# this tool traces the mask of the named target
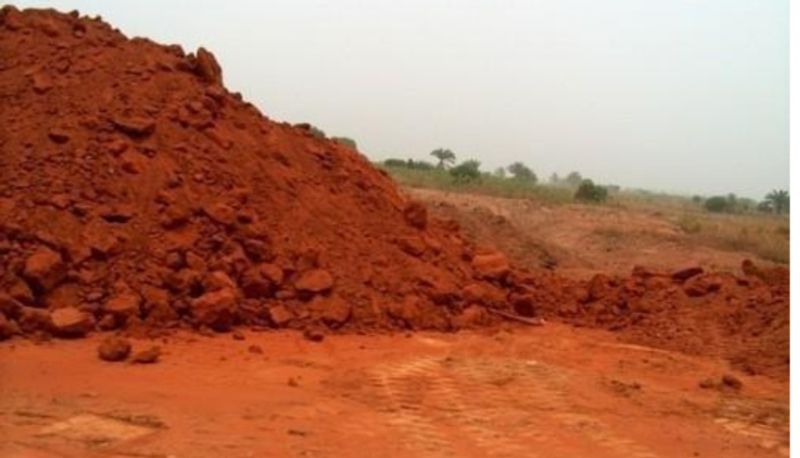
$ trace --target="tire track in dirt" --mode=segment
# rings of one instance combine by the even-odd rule
[[[714,422],[728,431],[755,439],[761,447],[770,450],[774,450],[781,456],[789,456],[789,413],[785,406],[775,403],[746,399],[724,398],[714,414]]]
[[[369,372],[373,388],[384,391],[383,405],[378,407],[387,417],[386,422],[408,437],[407,445],[419,456],[456,456],[459,449],[466,446],[481,456],[506,457],[523,456],[532,457],[577,454],[596,447],[602,447],[615,456],[642,458],[657,458],[656,454],[630,439],[615,434],[609,427],[593,417],[576,412],[567,400],[565,382],[569,376],[559,369],[530,361],[498,359],[424,358],[380,365]],[[583,439],[576,444],[545,433],[553,430],[553,421]]]

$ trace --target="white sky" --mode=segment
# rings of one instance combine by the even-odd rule
[[[370,158],[405,157],[426,158],[435,147],[450,147],[460,159],[478,158],[486,171],[521,159],[542,177],[576,170],[600,182],[672,192],[712,194],[733,192],[758,199],[774,187],[789,188],[788,112],[788,0],[478,0],[332,1],[290,0],[256,1],[53,0],[16,2],[19,7],[41,6],[99,14],[129,36],[146,36],[160,42],[181,44],[188,52],[202,44],[214,52],[223,67],[227,88],[241,92],[271,118],[295,122],[310,121],[330,134],[351,136]]]

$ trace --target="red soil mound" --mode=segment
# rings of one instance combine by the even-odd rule
[[[550,314],[580,325],[605,328],[619,332],[625,340],[656,347],[666,348],[694,354],[713,355],[729,359],[736,367],[747,372],[783,376],[788,376],[789,360],[789,285],[788,270],[778,267],[763,271],[747,260],[742,265],[743,275],[737,276],[730,273],[707,273],[697,267],[682,269],[671,273],[653,272],[638,268],[628,278],[613,278],[599,274],[577,290],[573,300],[563,301],[559,307],[549,310]]]
[[[393,182],[353,149],[312,135],[308,126],[292,126],[271,121],[222,85],[222,71],[212,55],[203,49],[187,55],[177,46],[162,46],[145,39],[129,39],[100,20],[46,10],[25,10],[5,6],[0,14],[0,144],[2,148],[0,194],[0,334],[46,332],[78,336],[96,327],[107,329],[147,324],[147,328],[184,323],[223,331],[238,324],[299,327],[398,327],[449,329],[490,318],[471,304],[506,307],[508,293],[524,299],[530,289],[510,269],[503,255],[479,252],[461,237],[455,223],[428,219],[425,207],[402,196]]]
[[[512,269],[503,255],[479,250],[461,236],[456,223],[427,217],[426,207],[405,198],[393,182],[353,149],[312,135],[309,127],[275,123],[222,85],[222,71],[212,55],[203,49],[187,55],[177,46],[164,47],[145,39],[128,39],[102,21],[42,10],[19,11],[9,6],[0,9],[0,210],[0,339],[21,333],[79,336],[96,329],[153,329],[183,325],[223,331],[237,325],[345,329],[402,327],[447,330],[493,321],[486,308],[507,309],[521,316],[552,315],[571,322],[617,330],[634,341],[692,352],[714,351],[754,371],[784,371],[788,366],[788,277],[744,265],[745,277],[687,271],[670,275],[637,270],[630,278],[597,277],[586,285],[548,272],[532,274]]]

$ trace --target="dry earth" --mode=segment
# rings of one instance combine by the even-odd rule
[[[789,454],[789,382],[736,372],[721,358],[689,355],[623,343],[614,333],[549,323],[542,327],[503,326],[476,332],[328,336],[322,343],[311,342],[292,332],[245,332],[243,341],[224,335],[177,334],[158,342],[165,351],[159,364],[102,363],[95,356],[100,337],[38,344],[20,339],[0,348],[0,457],[256,457],[260,456],[557,457],[781,457]],[[457,218],[470,236],[506,251],[518,262],[530,265],[550,264],[579,275],[602,271],[625,273],[635,264],[665,268],[690,264],[735,269],[745,255],[689,245],[668,225],[651,216],[578,206],[546,209],[524,201],[415,190],[440,216]],[[723,385],[702,389],[703,380],[719,381],[726,374],[744,382],[740,390]],[[597,229],[610,227],[622,234],[618,245],[603,244]],[[140,348],[154,342],[133,341]]]
[[[655,270],[664,269],[668,270],[690,265],[701,266],[710,271],[738,271],[744,258],[758,259],[757,255],[742,251],[726,251],[698,244],[685,235],[681,229],[657,213],[604,206],[581,205],[577,204],[553,206],[526,199],[503,198],[426,189],[406,189],[408,193],[427,203],[437,216],[456,219],[468,235],[481,243],[495,246],[510,256],[515,262],[528,267],[543,266],[557,267],[561,274],[588,278],[597,273],[627,275],[637,264]],[[759,260],[765,266],[769,261]]]
[[[699,388],[699,381],[731,372],[723,361],[622,344],[609,333],[553,324],[544,327],[496,329],[482,333],[336,336],[314,344],[291,332],[245,334],[245,340],[178,334],[163,342],[165,353],[160,363],[148,366],[98,362],[94,353],[99,337],[37,345],[23,340],[0,348],[0,457],[259,457],[263,456],[534,457],[788,457],[788,385],[768,378],[735,375],[744,382],[741,390]],[[152,342],[134,341],[135,346]]]

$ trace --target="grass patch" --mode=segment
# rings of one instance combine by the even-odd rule
[[[606,202],[594,204],[634,211],[640,211],[673,222],[692,242],[724,250],[749,252],[773,262],[789,264],[789,216],[782,215],[751,213],[731,214],[706,212],[700,204],[687,197],[639,190],[616,190],[610,193]],[[389,173],[397,182],[406,187],[436,189],[452,192],[485,195],[496,197],[529,199],[549,204],[567,204],[574,203],[575,188],[561,185],[545,185],[523,180],[504,178],[489,174],[483,174],[477,179],[465,181],[456,179],[446,170],[439,168],[419,169],[378,163],[376,165]],[[621,239],[621,233],[615,229],[599,229],[595,234],[611,241]]]
[[[747,251],[771,261],[785,264],[789,264],[789,228],[788,217],[775,215],[744,214],[732,215],[695,212],[681,214],[674,219],[675,224],[682,229],[685,234],[699,243],[725,250],[742,251]]]
[[[541,185],[527,181],[484,175],[474,181],[456,181],[449,172],[441,169],[425,170],[410,169],[405,167],[397,167],[375,164],[389,173],[400,184],[407,187],[437,189],[453,192],[458,192],[510,198],[528,198],[552,204],[563,204],[573,202],[574,189],[569,188]]]

